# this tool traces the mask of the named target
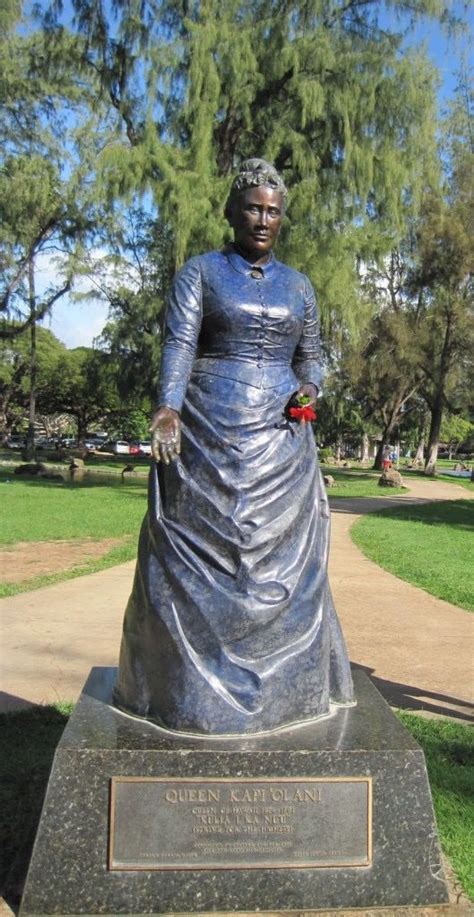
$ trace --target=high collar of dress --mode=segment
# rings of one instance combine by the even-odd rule
[[[259,272],[263,278],[267,277],[273,273],[276,262],[272,252],[270,258],[264,265],[256,265],[249,262],[231,246],[224,248],[224,253],[234,269],[238,272],[247,276],[251,276],[253,272]]]

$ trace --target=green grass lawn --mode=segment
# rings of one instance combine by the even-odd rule
[[[474,795],[472,791],[474,784],[474,731],[471,727],[445,720],[433,720],[415,716],[399,711],[398,716],[421,746],[425,755],[441,843],[444,852],[450,861],[467,895],[474,901],[474,877],[472,866],[474,859]]]
[[[407,488],[393,488],[379,487],[378,482],[381,472],[374,472],[357,468],[351,469],[341,469],[339,466],[321,465],[322,475],[330,475],[334,477],[336,484],[332,487],[328,488],[328,494],[332,497],[342,497],[346,498],[355,497],[389,497],[396,494],[407,493]]]
[[[123,484],[120,475],[86,476],[79,482],[59,482],[16,477],[4,465],[0,470],[1,518],[0,529],[0,544],[7,545],[22,541],[36,542],[50,540],[119,538],[122,542],[101,557],[64,572],[12,584],[0,584],[0,595],[8,595],[74,576],[92,572],[131,559],[135,556],[139,528],[146,511],[146,476],[128,476]]]
[[[4,854],[0,871],[0,889],[10,906],[18,906],[22,887],[26,873],[55,749],[67,720],[72,705],[36,707],[22,712],[0,715],[0,743],[4,752],[0,764],[0,843]],[[447,721],[423,719],[403,712],[399,714],[400,718],[422,747],[425,753],[442,847],[467,894],[474,898],[474,882],[470,868],[473,852],[469,833],[474,819],[474,802],[470,791],[474,780],[474,738],[472,729],[464,725]]]
[[[474,555],[474,502],[467,500],[457,500],[434,503],[399,506],[368,514],[359,520],[351,529],[352,539],[367,556],[388,571],[438,597],[468,610],[474,610],[474,587],[472,573],[472,559]]]

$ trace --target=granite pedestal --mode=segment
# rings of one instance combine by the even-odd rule
[[[24,894],[20,915],[134,915],[221,911],[280,911],[441,904],[448,901],[423,753],[361,670],[353,671],[358,707],[339,709],[333,716],[313,724],[250,738],[210,738],[176,735],[125,715],[110,706],[115,669],[94,668],[57,749]]]

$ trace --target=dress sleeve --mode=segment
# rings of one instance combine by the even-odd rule
[[[179,412],[181,410],[195,357],[202,318],[202,284],[199,258],[193,258],[188,261],[175,277],[168,299],[164,325],[163,342],[158,394],[158,406],[166,406]]]
[[[292,363],[293,369],[298,380],[302,384],[310,382],[317,386],[318,391],[321,387],[323,375],[319,327],[319,317],[315,294],[309,280],[305,278],[304,300],[305,304],[304,324],[301,336],[296,348]]]

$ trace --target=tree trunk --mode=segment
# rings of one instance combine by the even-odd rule
[[[413,459],[413,465],[419,464],[420,465],[424,464],[425,440],[424,429],[422,433],[421,433],[417,448],[415,455]]]
[[[383,468],[383,458],[384,450],[389,441],[389,437],[384,434],[381,441],[378,446],[373,466],[373,470],[381,471]]]
[[[11,431],[11,425],[8,420],[8,397],[4,397],[6,398],[1,399],[0,406],[0,419],[1,439],[2,445],[7,445]]]
[[[29,413],[25,452],[25,458],[30,461],[35,459],[35,428],[36,406],[37,368],[36,325],[36,321],[32,320],[30,328],[30,349],[29,372]],[[34,315],[36,304],[34,262],[32,255],[29,260],[28,267],[29,306],[31,315]]]
[[[361,463],[368,463],[370,459],[369,454],[369,439],[368,434],[364,432],[362,437],[361,450]]]
[[[446,382],[451,365],[451,349],[453,330],[455,320],[452,310],[447,313],[447,320],[437,379],[437,384],[431,406],[431,418],[428,445],[427,459],[424,471],[425,475],[434,476],[436,472],[436,464],[439,446]]]
[[[88,418],[77,412],[76,416],[77,426],[77,434],[78,448],[84,447],[87,432]]]
[[[432,409],[431,419],[428,443],[427,459],[424,470],[425,475],[432,476],[436,475],[436,464],[438,453],[443,410],[443,397],[442,393],[439,389],[435,396]]]

